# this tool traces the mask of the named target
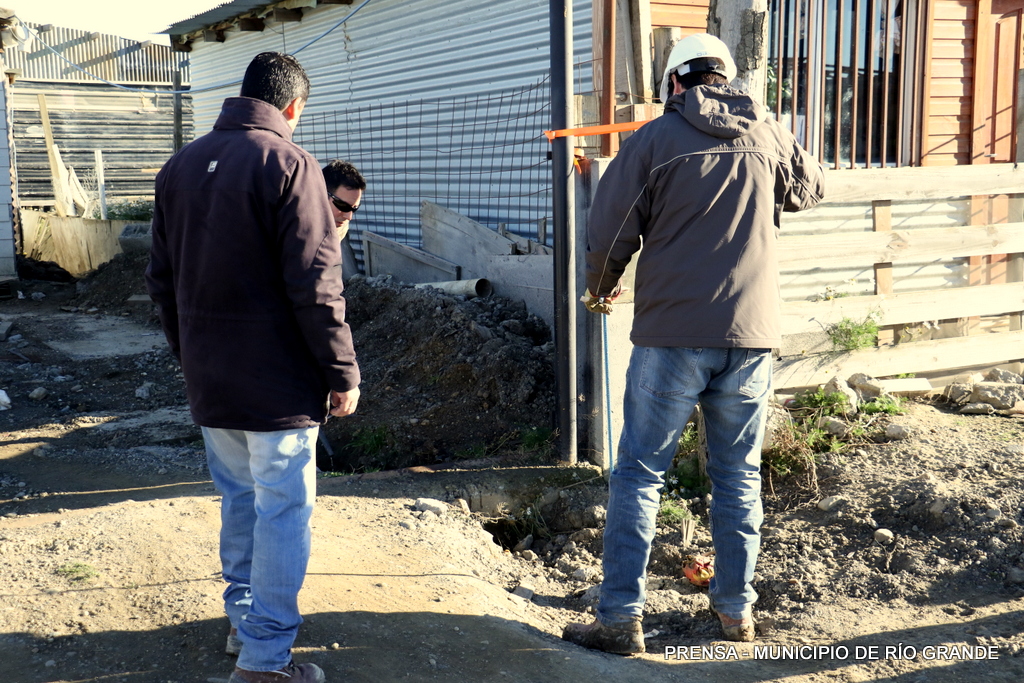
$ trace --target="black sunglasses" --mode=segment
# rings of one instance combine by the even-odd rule
[[[354,213],[359,210],[360,206],[353,206],[345,201],[337,197],[328,190],[328,194],[334,206],[342,213]]]

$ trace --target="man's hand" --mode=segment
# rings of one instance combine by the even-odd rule
[[[330,414],[334,416],[341,417],[349,415],[355,412],[357,408],[360,395],[360,391],[358,386],[346,392],[337,392],[332,390],[330,393],[330,399],[331,405]]]
[[[591,293],[588,288],[585,295],[579,300],[586,305],[587,311],[608,315],[612,313],[612,304],[627,290],[619,285],[615,289],[612,293],[606,296],[597,296]]]

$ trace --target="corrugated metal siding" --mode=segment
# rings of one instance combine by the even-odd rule
[[[12,185],[10,135],[10,111],[9,107],[10,89],[6,79],[0,80],[0,282],[6,279],[16,277],[16,243],[14,234]],[[0,67],[4,66],[4,58],[0,54]]]
[[[65,164],[74,168],[88,191],[94,188],[94,150],[103,150],[107,198],[152,196],[155,171],[172,155],[174,141],[173,96],[169,94],[156,95],[126,92],[103,85],[16,82],[13,87],[14,135],[20,199],[24,207],[52,203],[53,195],[48,159],[38,103],[38,94],[45,94],[54,138]],[[183,125],[186,141],[192,137],[190,99],[186,94],[183,98]]]
[[[323,164],[332,157],[352,158],[368,177],[367,208],[353,220],[353,242],[359,248],[359,229],[366,227],[408,244],[419,244],[419,206],[422,199],[437,200],[450,185],[461,184],[451,192],[469,198],[452,207],[483,223],[493,223],[494,212],[487,210],[485,199],[493,189],[484,187],[498,152],[487,148],[486,140],[499,134],[487,124],[509,116],[508,102],[497,95],[538,84],[549,75],[549,6],[545,0],[499,0],[485,4],[475,0],[454,0],[443,5],[427,1],[375,0],[335,32],[297,55],[311,77],[312,92],[296,137],[299,142],[316,138],[317,144],[309,144]],[[227,32],[225,43],[194,43],[190,54],[193,76],[196,134],[205,133],[212,127],[224,98],[238,93],[238,83],[253,55],[266,50],[288,51],[297,49],[328,30],[351,11],[351,6],[323,6],[306,12],[301,23],[270,24],[263,33]],[[341,136],[331,142],[317,126],[326,116],[380,104],[382,119],[373,127],[376,148],[366,151],[367,139],[355,143]],[[575,73],[576,86],[593,91],[591,64],[591,0],[574,2],[574,53],[580,66]],[[424,154],[436,154],[438,148],[457,147],[450,135],[464,135],[471,129],[475,153],[458,168],[441,168],[422,161]],[[425,132],[431,122],[418,112],[410,119],[408,110],[385,111],[388,104],[432,99],[437,111],[453,108],[439,120],[459,133]],[[524,143],[519,157],[503,157],[511,177],[525,167],[548,166],[545,144],[537,146]],[[506,213],[496,220],[507,222],[510,230],[536,237],[535,220],[551,214],[548,201],[538,216],[536,210]],[[534,198],[550,192],[550,171],[526,176],[515,192]],[[390,215],[382,225],[371,224],[370,203],[397,202],[401,212]],[[473,111],[459,109],[460,98],[495,95],[491,105],[475,105]],[[532,133],[537,138],[551,123],[548,113],[533,112]],[[214,92],[202,92],[207,86],[233,84]]]
[[[39,40],[32,36],[25,45],[7,50],[5,56],[8,68],[22,70],[18,78],[24,80],[96,83],[96,80],[67,63],[44,46],[40,40],[62,54],[65,58],[103,79],[124,85],[166,84],[172,82],[174,73],[184,58],[184,53],[172,52],[169,46],[153,44],[144,47],[137,41],[111,35],[101,34],[94,38],[91,32],[54,26],[50,31],[39,34]],[[189,69],[185,67],[182,74],[183,83],[189,83]],[[34,30],[38,30],[38,24],[25,23]]]
[[[312,91],[306,113],[339,112],[348,107],[377,102],[480,94],[530,85],[549,74],[548,2],[544,0],[498,0],[484,4],[476,0],[456,0],[442,4],[426,0],[374,0],[344,25],[297,56],[311,77]],[[262,33],[227,30],[225,43],[194,42],[189,56],[192,67],[196,131],[201,134],[212,127],[224,98],[236,94],[247,64],[255,54],[266,50],[293,51],[322,34],[351,12],[352,7],[325,5],[306,12],[301,23],[269,23]],[[591,0],[574,1],[575,53],[577,61],[588,63],[591,57]],[[580,75],[591,91],[589,67]],[[214,85],[229,86],[213,92],[197,92]]]

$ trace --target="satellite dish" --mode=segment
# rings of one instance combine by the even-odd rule
[[[4,49],[11,48],[23,48],[29,39],[28,33],[23,25],[20,22],[10,24],[0,30],[0,44]]]

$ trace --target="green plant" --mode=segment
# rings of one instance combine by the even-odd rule
[[[73,582],[78,583],[85,582],[92,578],[98,576],[98,571],[90,565],[78,562],[71,562],[63,565],[55,570],[55,573]]]
[[[134,200],[118,200],[108,203],[107,208],[107,220],[151,221],[153,217],[154,203],[152,200],[132,199]],[[101,218],[99,207],[93,210],[92,218],[97,219]]]
[[[769,475],[774,474],[784,477],[802,475],[805,480],[805,487],[817,491],[817,479],[816,464],[821,450],[830,450],[833,438],[818,428],[806,429],[802,423],[794,422],[784,424],[775,430],[772,442],[762,453],[762,465]]]
[[[387,450],[390,439],[387,427],[383,425],[375,427],[366,427],[357,429],[354,434],[351,441],[351,446],[363,455],[372,458],[379,458]]]
[[[660,502],[658,517],[659,523],[668,526],[677,526],[681,524],[687,519],[697,519],[690,510],[685,502],[669,495],[663,495]]]
[[[861,321],[856,321],[845,317],[838,322],[825,326],[825,331],[833,345],[835,350],[848,352],[870,347],[875,345],[879,329],[877,321],[877,313],[871,313]]]
[[[869,402],[863,403],[859,408],[860,412],[867,415],[870,415],[882,413],[892,415],[904,414],[903,400],[897,397],[886,395],[881,395]]]
[[[522,446],[525,451],[536,451],[540,450],[547,451],[551,449],[553,445],[553,430],[541,427],[532,427],[523,431],[521,438]]]
[[[815,417],[831,415],[842,415],[849,411],[850,405],[848,397],[840,392],[826,393],[823,387],[819,387],[814,393],[806,392],[796,395],[795,400],[798,408],[802,409],[805,415],[813,413]]]

